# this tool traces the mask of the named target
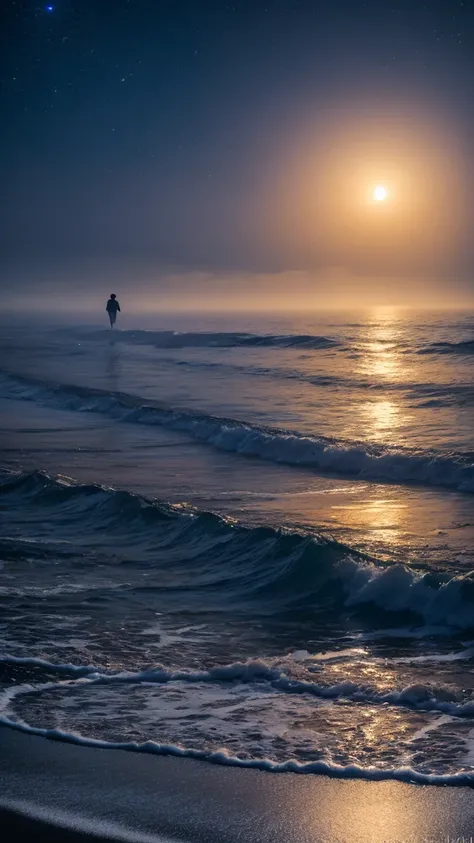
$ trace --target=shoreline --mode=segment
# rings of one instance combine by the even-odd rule
[[[200,761],[80,746],[30,735],[2,726],[0,730],[0,827],[3,831],[2,840],[71,841],[125,840],[143,843],[180,841],[184,843],[288,843],[445,843],[458,839],[470,841],[474,827],[474,789],[467,787],[435,787],[387,781],[371,782],[354,779],[335,779],[320,775],[273,774],[250,769],[223,767]]]

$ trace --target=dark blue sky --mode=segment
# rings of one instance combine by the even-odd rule
[[[295,235],[292,248],[279,236],[278,203],[289,201],[282,214],[290,227],[296,196],[285,201],[275,187],[290,169],[289,151],[310,131],[319,132],[332,108],[351,109],[351,122],[380,110],[396,122],[398,114],[421,115],[430,132],[450,135],[445,156],[456,156],[454,164],[463,192],[456,245],[449,257],[462,275],[474,267],[470,231],[474,218],[470,187],[474,175],[468,154],[473,142],[472,105],[474,89],[474,8],[472,2],[419,2],[272,0],[235,0],[230,3],[194,0],[58,0],[51,9],[30,0],[2,3],[1,112],[2,251],[4,279],[39,277],[76,268],[124,266],[131,270],[182,269],[268,271],[338,264],[338,257],[315,235],[314,248],[305,248]],[[409,243],[405,262],[410,269]]]

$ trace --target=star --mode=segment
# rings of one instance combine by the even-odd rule
[[[50,5],[47,5],[45,8],[45,9],[48,13],[52,13],[54,10],[54,6]]]

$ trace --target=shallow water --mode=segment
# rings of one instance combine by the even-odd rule
[[[0,488],[2,717],[22,728],[50,729],[112,744],[152,744],[155,751],[181,751],[275,769],[291,763],[303,771],[341,770],[341,774],[449,781],[474,775],[474,580],[473,313],[412,314],[384,310],[311,319],[162,317],[112,334],[95,326],[9,326],[2,332],[0,370],[2,484]]]

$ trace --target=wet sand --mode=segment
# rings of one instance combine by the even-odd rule
[[[2,841],[70,841],[106,839],[119,840],[200,843],[346,843],[469,843],[474,835],[474,790],[469,788],[427,787],[397,783],[331,779],[312,775],[276,774],[221,766],[190,760],[76,746],[23,734],[7,728],[0,728],[0,825]]]

